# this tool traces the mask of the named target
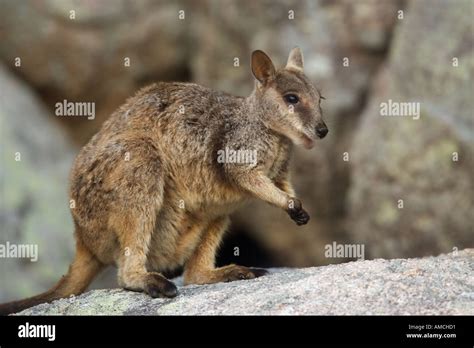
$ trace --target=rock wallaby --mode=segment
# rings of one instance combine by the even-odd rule
[[[67,274],[49,291],[27,299],[0,305],[0,314],[16,312],[34,305],[82,293],[101,270],[108,265],[117,265],[119,285],[126,289],[145,292],[153,297],[173,297],[177,295],[177,287],[160,273],[184,266],[184,284],[205,284],[255,278],[265,274],[266,270],[233,265],[217,268],[214,263],[216,251],[229,224],[229,214],[251,198],[258,198],[284,210],[299,225],[307,224],[309,216],[296,197],[290,181],[288,166],[293,144],[311,148],[317,138],[324,138],[329,131],[322,119],[320,103],[323,98],[303,72],[303,57],[299,48],[294,48],[290,53],[286,67],[277,70],[268,56],[260,50],[252,52],[251,67],[256,80],[255,87],[249,97],[237,97],[190,83],[157,83],[142,89],[112,114],[99,131],[81,150],[74,163],[70,178],[70,198],[73,202],[71,210],[75,226],[76,254]],[[247,151],[253,154],[254,161],[248,161]],[[222,150],[229,155],[222,158]]]

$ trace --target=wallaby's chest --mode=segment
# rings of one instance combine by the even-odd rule
[[[268,171],[267,174],[270,179],[275,179],[282,170],[289,159],[291,150],[290,144],[284,140],[280,140],[275,142],[275,143],[271,149],[267,164]]]

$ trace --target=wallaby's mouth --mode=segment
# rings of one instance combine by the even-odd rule
[[[302,139],[303,144],[306,149],[312,149],[314,146],[315,140],[311,137],[303,133],[300,138]]]

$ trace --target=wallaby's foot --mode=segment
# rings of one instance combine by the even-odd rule
[[[307,223],[309,221],[310,217],[308,213],[302,208],[302,204],[300,200],[299,200],[295,198],[291,199],[288,205],[287,213],[288,213],[291,219],[295,221],[297,225],[303,225]]]
[[[160,274],[154,272],[150,272],[144,274],[136,275],[122,279],[122,286],[128,290],[144,292],[154,298],[161,297],[169,297],[167,298],[175,297],[178,293],[177,288],[174,283],[170,281]]]
[[[171,298],[177,296],[178,292],[177,288],[174,283],[168,280],[160,274],[156,273],[148,273],[146,281],[144,291],[152,297],[154,298],[163,296]]]
[[[227,282],[239,280],[252,279],[262,276],[268,273],[268,271],[264,269],[258,268],[251,268],[243,266],[233,265],[228,266],[224,267],[214,270],[214,272],[217,272],[217,276],[220,277],[222,282]]]
[[[267,270],[259,268],[251,268],[243,266],[235,265],[229,265],[224,267],[218,268],[204,272],[198,272],[194,274],[189,274],[185,273],[184,278],[185,276],[184,283],[187,284],[209,284],[221,282],[228,282],[240,280],[253,279],[268,274]]]

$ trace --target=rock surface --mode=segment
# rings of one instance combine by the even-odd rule
[[[22,315],[352,315],[398,314],[404,315],[462,314],[474,315],[474,249],[467,249],[460,252],[419,259],[404,259],[359,261],[336,265],[299,269],[277,269],[267,276],[251,280],[200,286],[180,286],[178,298],[170,299],[152,299],[144,294],[117,289],[109,290],[94,290],[80,296],[56,301],[51,304],[43,304],[18,313]]]

